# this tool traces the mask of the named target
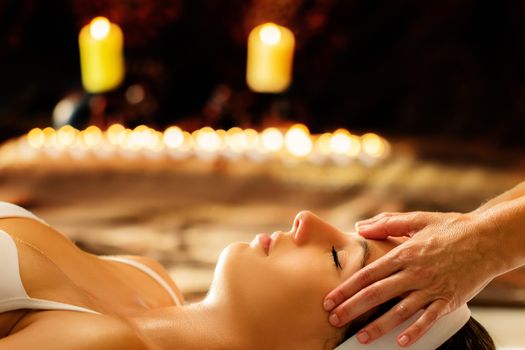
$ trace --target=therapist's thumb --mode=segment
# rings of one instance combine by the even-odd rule
[[[430,213],[420,212],[411,212],[409,213],[383,213],[377,216],[375,220],[358,221],[355,226],[357,232],[363,237],[371,239],[383,239],[389,236],[412,236],[431,222]]]

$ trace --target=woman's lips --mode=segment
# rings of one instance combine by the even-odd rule
[[[259,245],[265,254],[265,255],[269,255],[270,252],[272,248],[275,244],[279,237],[281,233],[279,231],[275,232],[271,235],[271,236],[265,233],[261,233],[256,235],[255,239],[251,242],[255,245]]]
[[[271,246],[272,238],[267,234],[258,234],[256,238],[264,252],[267,256],[269,254],[270,244]]]

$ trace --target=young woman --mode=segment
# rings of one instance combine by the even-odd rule
[[[220,257],[209,293],[202,302],[183,306],[182,294],[160,265],[146,258],[132,257],[99,257],[82,251],[64,236],[22,208],[6,203],[0,203],[0,325],[0,349],[181,349],[333,349],[356,329],[380,312],[380,308],[346,328],[336,328],[330,325],[322,304],[323,297],[343,280],[399,244],[399,240],[367,241],[355,235],[343,233],[308,211],[297,214],[290,232],[277,232],[271,235],[258,234],[251,243],[234,243],[225,248]],[[494,349],[490,341],[486,345],[470,332],[474,330],[485,336],[485,332],[470,321],[451,340],[459,340],[453,349]]]

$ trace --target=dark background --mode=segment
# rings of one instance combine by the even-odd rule
[[[432,1],[238,0],[206,1],[184,0],[160,1],[132,0],[124,1],[0,0],[0,140],[26,132],[30,127],[50,125],[52,109],[64,96],[81,90],[77,36],[80,28],[97,15],[104,15],[121,26],[124,32],[127,76],[124,85],[112,95],[115,100],[111,117],[132,126],[141,123],[160,128],[176,123],[192,128],[208,125],[225,128],[234,125],[258,127],[282,119],[305,122],[316,133],[342,126],[357,132],[373,131],[396,137],[444,138],[452,141],[463,140],[483,143],[495,148],[525,149],[525,1]],[[246,40],[251,27],[271,20],[290,28],[296,35],[297,47],[295,52],[293,84],[290,90],[282,95],[251,94],[245,83]],[[140,84],[146,89],[146,99],[138,106],[126,106],[121,96],[131,84]]]

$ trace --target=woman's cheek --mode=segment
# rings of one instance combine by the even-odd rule
[[[290,300],[296,300],[304,307],[305,302],[322,305],[322,300],[325,294],[327,293],[338,284],[337,273],[328,269],[328,265],[314,259],[306,259],[296,260],[292,258],[287,258],[280,266],[280,271],[276,271],[274,278],[275,284],[281,287],[281,293],[286,293]]]

